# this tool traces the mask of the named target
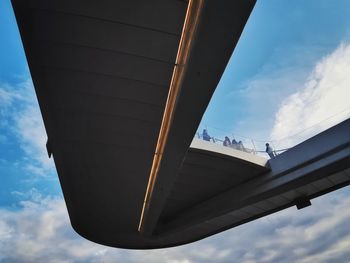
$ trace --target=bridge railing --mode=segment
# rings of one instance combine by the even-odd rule
[[[209,134],[206,135],[210,138],[206,138],[208,142],[222,145],[224,147],[230,147],[234,149],[243,151],[248,153],[255,154],[267,157],[268,155],[265,151],[266,147],[265,145],[267,142],[271,146],[275,153],[277,155],[312,137],[321,132],[341,122],[350,118],[350,107],[343,109],[335,114],[329,116],[324,119],[314,123],[311,123],[307,126],[296,127],[296,129],[288,132],[282,137],[277,134],[270,134],[274,137],[273,140],[262,140],[252,139],[245,136],[239,135],[235,132],[230,131],[208,125],[203,125],[199,127],[195,137],[204,140],[203,135],[205,129]],[[230,139],[231,145],[224,144],[224,141],[225,135]],[[241,144],[232,144],[232,139]],[[208,136],[212,133],[216,135],[214,137]]]
[[[231,148],[237,150],[256,155],[264,156],[265,157],[269,157],[265,150],[265,143],[269,143],[272,147],[274,151],[275,155],[277,155],[289,149],[289,148],[280,149],[276,149],[275,146],[274,142],[266,141],[263,145],[261,141],[255,141],[255,140],[240,136],[235,136],[234,140],[236,141],[234,142],[233,143],[232,138],[229,138],[230,142],[225,143],[225,139],[223,138],[214,137],[210,136],[205,136],[204,137],[202,133],[197,132],[194,138],[203,140],[208,142],[209,143],[213,143],[220,146],[225,147]]]

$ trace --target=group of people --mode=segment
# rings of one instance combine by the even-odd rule
[[[225,136],[225,138],[223,142],[223,146],[230,147],[231,147],[238,150],[249,152],[244,146],[241,140],[237,142],[233,137],[232,142],[228,136]],[[266,153],[272,158],[276,157],[277,154],[269,144],[270,143],[266,143]],[[209,135],[207,129],[204,129],[203,132],[202,136],[203,140],[208,141],[213,140],[214,144],[215,143],[215,139]]]
[[[230,140],[228,136],[225,136],[225,138],[223,142],[224,147],[225,146],[234,148],[242,151],[246,151],[246,150],[242,142],[242,141],[237,142],[233,137],[232,142]]]
[[[225,136],[225,138],[223,142],[223,146],[230,147],[243,151],[246,151],[246,149],[243,144],[242,141],[237,142],[235,139],[230,140],[228,136]],[[202,136],[203,140],[208,141],[213,140],[214,144],[215,143],[215,139],[209,135],[207,129],[204,129],[203,132]]]

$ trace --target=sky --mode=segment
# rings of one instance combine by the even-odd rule
[[[350,262],[350,191],[349,186],[311,201],[312,206],[299,211],[293,207],[191,244],[169,249],[139,251],[111,248],[90,242],[76,234],[70,224],[54,164],[48,157],[45,148],[46,134],[11,5],[8,0],[0,0],[0,262],[160,262],[179,263],[210,262]],[[258,147],[266,141],[271,141],[276,148],[290,147],[323,130],[350,117],[350,22],[349,18],[350,0],[308,0],[266,0],[258,1],[222,78],[202,120],[199,131],[206,127],[211,135],[219,137],[226,135],[244,140],[252,138]]]
[[[258,1],[239,41],[229,63],[203,118],[198,130],[200,133],[206,127],[211,136],[222,138],[226,135],[241,140],[251,146],[250,140],[253,139],[258,150],[262,149],[266,141],[272,141],[276,148],[290,147],[303,140],[349,117],[350,106],[347,102],[350,90],[347,85],[349,81],[349,63],[348,56],[350,40],[350,23],[348,18],[350,7],[350,2],[339,0],[334,1],[296,0],[290,1],[267,0]],[[317,111],[306,120],[309,112]],[[307,128],[314,125],[315,127],[304,132]],[[297,101],[301,95],[304,101]],[[329,120],[325,120],[334,115],[338,115]],[[295,106],[300,114],[294,112]],[[295,137],[295,133],[303,133]],[[290,136],[289,140],[281,140]],[[322,100],[317,101],[320,96]]]

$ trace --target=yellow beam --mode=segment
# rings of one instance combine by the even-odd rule
[[[156,147],[145,196],[138,229],[141,233],[143,231],[149,208],[153,194],[155,184],[157,179],[158,173],[169,132],[172,122],[178,97],[180,92],[185,71],[189,54],[193,41],[196,29],[199,21],[199,17],[202,9],[204,0],[190,0],[188,6],[185,18],[177,54],[176,61],[174,67],[166,104],[164,112],[161,126]]]

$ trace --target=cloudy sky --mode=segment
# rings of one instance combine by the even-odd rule
[[[45,148],[46,136],[11,5],[8,0],[1,0],[0,5],[0,210],[0,262],[168,262],[173,263],[220,262],[350,262],[350,188],[345,188],[314,200],[312,206],[299,211],[291,208],[222,233],[195,243],[175,248],[146,251],[134,251],[111,248],[95,244],[80,237],[71,228],[54,165],[47,157]],[[267,0],[258,2],[199,128],[207,127],[212,136],[233,135],[238,138],[253,138],[259,146],[266,141],[272,141],[277,148],[289,147],[341,121],[350,117],[350,22],[349,18],[350,1],[308,0],[283,1],[279,0]]]
[[[254,139],[259,149],[263,148],[264,142],[273,141],[277,148],[289,147],[349,117],[350,107],[348,100],[350,93],[349,85],[350,77],[348,73],[350,69],[349,53],[350,49],[350,22],[348,18],[350,7],[350,1],[338,0],[333,1],[303,0],[268,0],[258,1],[223,76],[202,120],[199,131],[207,127],[210,135],[221,138],[226,135],[250,143],[245,138]]]

